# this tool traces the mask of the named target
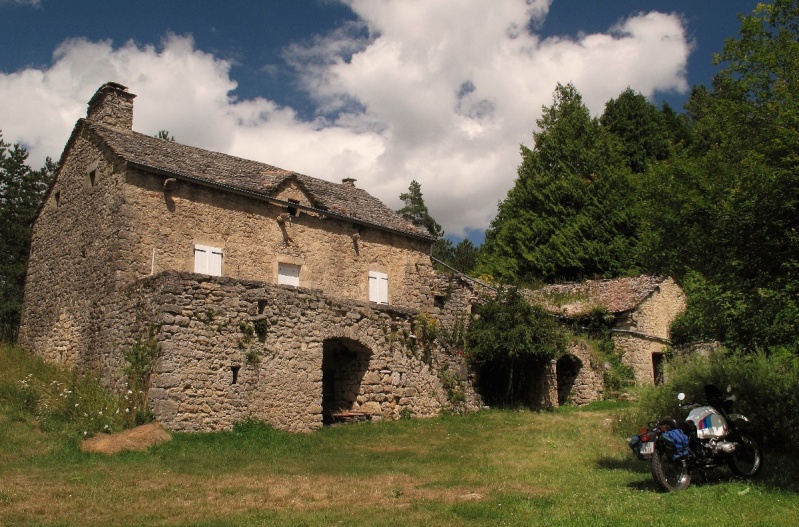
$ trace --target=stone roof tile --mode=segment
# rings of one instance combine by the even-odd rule
[[[605,307],[609,312],[618,314],[635,308],[655,291],[666,278],[645,275],[641,276],[608,280],[590,280],[582,283],[560,284],[549,285],[536,290],[526,290],[522,293],[528,301],[542,305],[549,311],[567,316],[576,316],[588,313],[592,309],[596,307]]]
[[[335,213],[360,222],[418,237],[433,239],[427,231],[414,226],[365,190],[349,185],[338,184],[304,175],[267,164],[157,138],[128,130],[120,130],[83,119],[82,123],[99,136],[115,154],[127,162],[182,177],[232,189],[274,198],[273,194],[284,181],[294,177],[310,195],[314,208]]]

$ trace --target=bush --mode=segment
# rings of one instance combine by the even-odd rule
[[[693,356],[673,359],[667,366],[666,374],[667,382],[661,386],[642,390],[638,406],[620,417],[619,426],[624,433],[632,433],[648,422],[670,415],[685,416],[678,409],[677,393],[684,392],[689,401],[704,402],[703,385],[714,384],[723,390],[730,385],[737,398],[734,410],[745,415],[752,421],[755,434],[762,439],[765,446],[785,452],[799,452],[799,446],[793,438],[799,437],[799,414],[796,410],[799,405],[799,357],[787,351],[769,354],[760,352],[747,354],[719,351],[707,357]]]

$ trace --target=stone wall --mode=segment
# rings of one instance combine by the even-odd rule
[[[418,313],[414,310],[332,298],[313,290],[219,277],[211,277],[189,273],[167,272],[136,282],[127,292],[128,302],[120,305],[119,313],[137,313],[139,331],[145,332],[148,324],[156,328],[161,353],[151,380],[149,399],[158,420],[170,429],[189,431],[226,429],[244,418],[255,418],[290,431],[307,431],[322,427],[324,415],[325,353],[335,359],[342,350],[361,357],[363,364],[358,377],[350,376],[348,382],[358,391],[348,407],[333,410],[368,414],[373,419],[395,419],[406,414],[418,417],[432,416],[452,406],[445,381],[454,376],[464,392],[464,409],[478,409],[480,402],[469,381],[463,358],[432,343],[421,342],[413,332]],[[135,337],[131,332],[125,346],[132,345]]]
[[[50,191],[34,225],[19,336],[20,343],[44,358],[83,370],[99,368],[107,348],[98,344],[104,337],[106,301],[114,299],[118,283],[118,263],[114,256],[117,251],[129,243],[130,229],[125,229],[121,219],[125,203],[121,191],[122,183],[114,157],[111,153],[98,147],[91,133],[85,130],[71,139],[57,181]]]
[[[556,360],[552,360],[546,367],[540,384],[534,392],[538,398],[538,405],[545,407],[556,407],[566,405],[575,405],[582,406],[602,399],[604,392],[604,378],[601,364],[597,363],[595,351],[588,342],[581,340],[572,340],[569,344],[566,354]]]
[[[685,310],[685,296],[682,289],[669,277],[662,282],[655,291],[624,318],[616,327],[633,333],[614,333],[615,348],[620,352],[623,363],[631,367],[637,384],[654,384],[656,374],[653,367],[653,356],[665,353],[670,335],[670,327],[677,315]]]
[[[128,270],[127,280],[133,280],[165,270],[194,271],[194,244],[216,247],[223,250],[222,276],[277,283],[278,263],[300,265],[300,287],[324,290],[329,296],[369,301],[368,271],[387,273],[389,280],[389,304],[422,309],[430,299],[419,286],[428,283],[433,273],[429,255],[430,242],[355,224],[301,209],[288,213],[285,207],[249,197],[202,187],[186,182],[173,182],[165,192],[163,177],[129,170],[124,188],[129,224],[135,227],[135,240],[123,258]],[[308,199],[297,186],[290,185],[279,196],[309,206]]]

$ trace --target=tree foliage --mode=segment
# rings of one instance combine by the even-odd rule
[[[421,185],[416,180],[412,180],[409,187],[408,192],[400,193],[400,199],[404,205],[396,212],[416,226],[427,230],[429,234],[439,239],[443,237],[444,232],[440,224],[437,223],[430,214],[422,196]]]
[[[444,230],[430,214],[422,196],[421,184],[414,180],[410,184],[408,192],[400,194],[400,199],[405,205],[397,211],[401,216],[416,226],[426,229],[432,236],[436,237],[432,251],[434,257],[451,267],[465,274],[471,273],[475,266],[479,250],[467,238],[454,245],[451,241],[444,237]]]
[[[690,308],[676,327],[684,339],[712,338],[740,348],[799,346],[799,106],[799,1],[779,0],[770,5],[759,4],[752,15],[741,17],[740,38],[728,40],[716,61],[724,66],[710,88],[695,88],[686,107],[693,127],[694,143],[648,173],[642,194],[644,223],[642,259],[648,269],[675,274],[686,283]]]
[[[0,234],[0,253],[2,257],[0,261],[0,340],[8,341],[14,340],[19,322],[30,243],[32,224],[55,169],[55,165],[48,157],[45,167],[39,170],[32,170],[27,164],[28,152],[17,144],[11,145],[3,141],[0,132]]]
[[[499,207],[498,213],[487,231],[477,270],[505,282],[533,283],[540,281],[571,280],[597,276],[611,277],[626,273],[636,265],[633,259],[636,236],[635,198],[630,170],[623,154],[621,141],[592,117],[575,87],[570,85],[557,85],[552,106],[543,108],[543,116],[536,122],[540,130],[534,133],[535,148],[521,147],[522,161],[515,184]]]
[[[484,397],[489,404],[513,405],[517,403],[529,403],[529,397],[534,379],[529,376],[533,371],[541,371],[541,366],[565,352],[566,344],[565,332],[554,319],[542,307],[530,305],[522,296],[518,289],[500,290],[495,297],[488,300],[478,308],[478,315],[473,318],[466,334],[467,353],[478,374],[478,383]]]

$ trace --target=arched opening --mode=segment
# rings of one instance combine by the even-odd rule
[[[368,370],[371,351],[358,342],[348,339],[338,338],[325,340],[323,344],[322,371],[322,402],[323,424],[328,425],[338,421],[343,421],[357,413],[357,399],[361,391],[361,384],[364,376]]]
[[[582,367],[582,363],[575,355],[567,354],[558,359],[556,365],[557,386],[558,398],[558,406],[567,404],[578,375]]]

